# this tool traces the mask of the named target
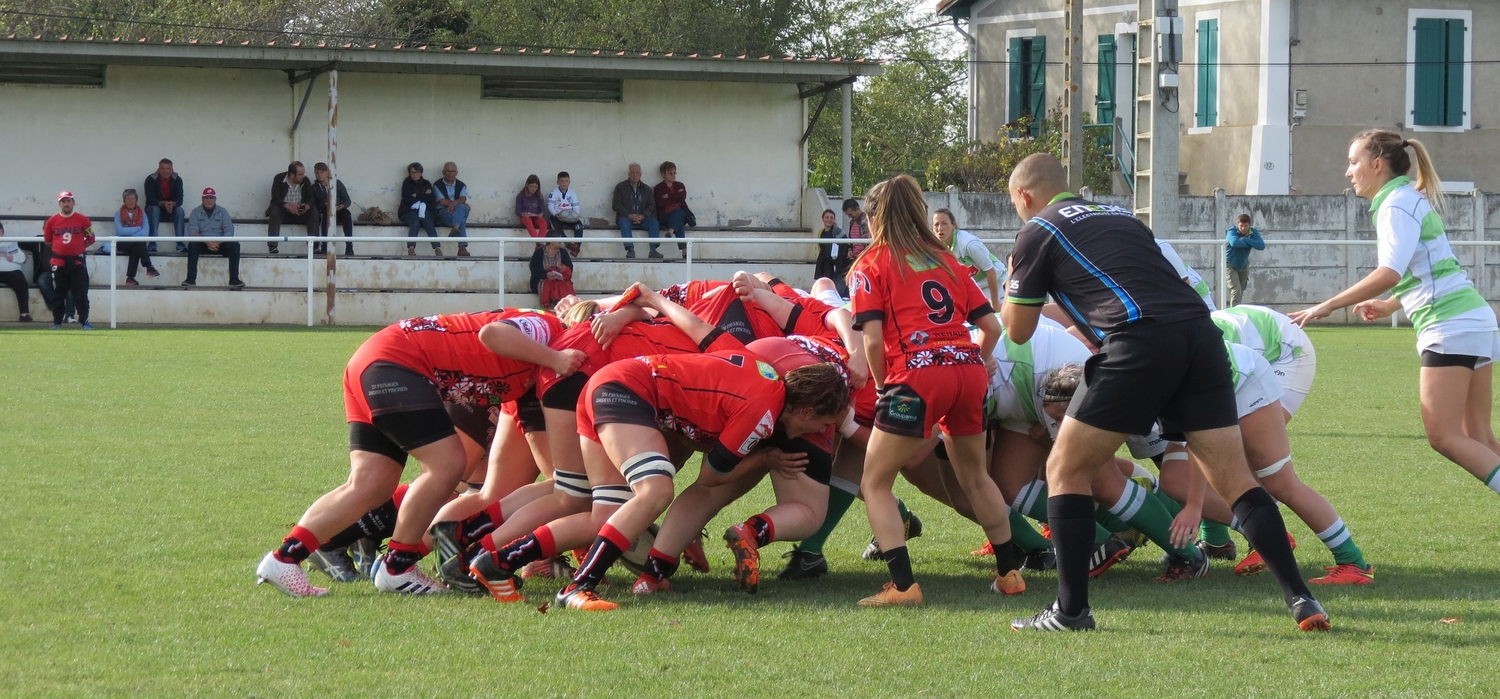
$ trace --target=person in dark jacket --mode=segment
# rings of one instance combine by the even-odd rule
[[[318,196],[320,235],[327,238],[330,233],[328,212],[329,190],[332,174],[327,164],[320,162],[315,164],[314,171]],[[335,184],[335,223],[341,227],[345,238],[353,238],[351,213],[349,208],[353,202],[340,179]],[[350,257],[354,254],[352,242],[346,241],[345,255]],[[321,254],[323,246],[319,245],[316,254]]]
[[[655,199],[653,189],[641,181],[641,166],[637,163],[630,163],[627,180],[618,183],[613,192],[612,206],[622,238],[632,239],[634,227],[644,227],[651,239],[659,238],[659,223],[656,217]],[[659,244],[651,242],[648,257],[658,259],[663,257],[657,250]],[[626,258],[634,259],[635,255],[633,243],[625,242]]]
[[[321,229],[318,219],[318,197],[316,187],[306,178],[304,164],[294,160],[285,172],[277,175],[273,180],[271,191],[271,201],[267,211],[267,236],[279,236],[282,222],[300,223],[306,226],[306,236],[317,236]],[[277,242],[269,242],[267,250],[271,255],[279,252]]]
[[[850,245],[846,242],[829,245],[820,245],[815,264],[814,278],[827,278],[833,281],[840,295],[845,297],[849,296],[845,280],[850,264]],[[833,209],[826,209],[822,214],[823,229],[818,234],[819,239],[840,239],[847,240],[847,236],[837,224],[837,218]]]
[[[425,231],[430,238],[437,238],[435,227],[437,202],[432,184],[423,177],[424,167],[416,161],[408,165],[408,177],[403,181],[401,191],[401,201],[398,207],[399,219],[408,226],[408,237],[416,237],[420,229]],[[415,241],[408,241],[406,253],[410,256],[416,256]],[[435,256],[442,257],[441,244],[433,241],[432,245]]]
[[[540,295],[540,308],[551,308],[559,299],[574,293],[572,281],[573,265],[570,255],[563,245],[563,235],[561,231],[551,230],[545,245],[535,249],[529,263],[531,277],[530,284],[532,292]]]
[[[158,229],[162,218],[167,216],[173,223],[175,236],[180,238],[184,236],[186,216],[187,213],[183,206],[185,192],[183,179],[174,172],[173,162],[169,159],[164,158],[159,161],[158,170],[145,178],[143,189],[145,196],[145,210],[148,226],[147,235],[153,239],[158,236]],[[184,242],[178,242],[176,248],[179,253],[186,249]],[[149,243],[148,252],[156,252],[156,242]]]

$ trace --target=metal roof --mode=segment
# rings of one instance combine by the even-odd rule
[[[973,5],[977,4],[978,0],[939,0],[935,9],[935,14],[941,16],[949,16],[958,19],[964,19],[970,17],[971,10]]]
[[[324,42],[174,41],[123,40],[119,38],[20,36],[12,33],[0,40],[0,63],[62,63],[181,67],[313,70],[335,62],[341,71],[360,72],[491,75],[577,76],[628,79],[797,83],[828,82],[882,73],[881,60],[784,56],[710,55],[597,50],[488,47],[458,48],[451,46]]]

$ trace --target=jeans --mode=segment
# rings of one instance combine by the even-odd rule
[[[622,215],[617,220],[622,239],[633,239],[633,227],[638,226],[643,228],[647,231],[649,238],[655,239],[659,237],[659,223],[655,217],[646,217],[639,223],[632,223],[628,217]],[[633,243],[625,242],[624,247],[627,252],[634,252]],[[648,247],[653,252],[657,250],[659,244],[653,243]]]
[[[462,203],[455,206],[454,211],[450,213],[445,206],[440,205],[436,206],[436,223],[441,226],[458,228],[457,237],[466,238],[466,222],[471,208],[466,204]],[[467,243],[461,242],[457,244],[459,248],[466,248]],[[449,237],[455,237],[450,233]]]
[[[408,237],[417,237],[419,229],[424,230],[430,238],[437,238],[434,222],[434,212],[431,207],[426,210],[426,215],[419,217],[416,211],[409,208],[401,211],[399,219],[409,227]],[[436,250],[442,249],[440,243],[434,241],[431,246]],[[415,248],[415,241],[407,241],[407,248]]]
[[[88,323],[89,309],[88,289],[89,281],[88,270],[82,258],[78,258],[76,262],[66,262],[62,265],[52,265],[51,270],[54,293],[54,301],[51,308],[55,324],[62,324],[65,314],[66,301],[71,299],[71,304],[76,311],[79,324]]]
[[[1248,267],[1238,268],[1226,265],[1226,283],[1228,295],[1227,304],[1229,308],[1239,305],[1248,287],[1249,280]]]
[[[335,214],[335,222],[342,230],[345,237],[349,238],[353,237],[351,212],[347,209],[337,210]],[[328,237],[330,233],[326,216],[326,210],[320,210],[320,236]],[[354,255],[352,242],[346,241],[345,250],[345,255]]]
[[[145,206],[145,210],[148,227],[147,232],[148,236],[153,238],[158,237],[158,230],[165,210],[159,206]],[[172,221],[176,237],[184,237],[185,231],[186,209],[182,206],[176,206],[171,213],[166,214]],[[151,251],[155,251],[156,242],[152,241],[149,247]]]
[[[236,242],[222,242],[218,244],[218,251],[209,251],[207,243],[195,242],[188,245],[188,260],[186,281],[196,282],[198,262],[200,256],[206,254],[217,254],[229,258],[228,267],[229,284],[239,283],[240,244]]]
[[[680,207],[666,214],[662,222],[665,227],[675,232],[676,237],[681,238],[686,238],[686,209]],[[686,243],[678,243],[679,250],[686,250]],[[669,238],[672,235],[663,233]]]
[[[319,211],[316,206],[310,206],[307,211],[299,215],[288,211],[284,206],[276,205],[267,209],[268,222],[267,227],[267,236],[279,236],[282,223],[302,224],[305,228],[307,236],[317,236],[322,228],[319,219]],[[268,242],[268,251],[273,254],[278,252],[278,242]]]
[[[140,266],[144,266],[148,270],[154,269],[148,253],[148,245],[145,241],[135,242],[120,242],[118,252],[128,257],[126,278],[133,281]]]

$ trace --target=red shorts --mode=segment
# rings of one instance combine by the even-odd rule
[[[358,348],[347,364],[343,381],[346,422],[373,423],[372,409],[363,379],[367,369],[377,362],[406,368],[432,382],[431,396],[424,391],[419,401],[422,405],[413,407],[427,408],[434,397],[437,402],[437,407],[441,408],[441,398],[436,390],[437,381],[420,347],[408,339],[398,326],[389,326],[370,337]],[[391,406],[390,412],[399,412],[399,406]]]
[[[579,435],[596,442],[600,441],[596,425],[615,423],[634,424],[657,428],[654,383],[650,366],[640,361],[624,360],[607,365],[591,376],[580,396],[577,405],[577,428]]]
[[[874,420],[876,428],[886,432],[903,436],[926,438],[931,437],[933,425],[938,425],[944,433],[953,436],[979,435],[985,433],[984,403],[988,386],[988,378],[983,366],[975,364],[933,366],[897,372],[887,376],[885,389],[877,401]]]
[[[872,379],[867,381],[863,388],[853,392],[851,396],[851,401],[855,411],[855,424],[871,429],[875,423],[875,414],[878,397],[875,387],[875,383]]]

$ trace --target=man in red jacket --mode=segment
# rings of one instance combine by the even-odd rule
[[[88,321],[89,307],[88,292],[89,278],[84,257],[85,249],[96,241],[90,220],[74,211],[75,200],[70,190],[58,194],[59,213],[50,217],[43,225],[44,241],[53,250],[50,262],[56,294],[52,309],[54,320],[51,330],[61,329],[64,317],[65,299],[71,294],[82,329],[93,330]]]

